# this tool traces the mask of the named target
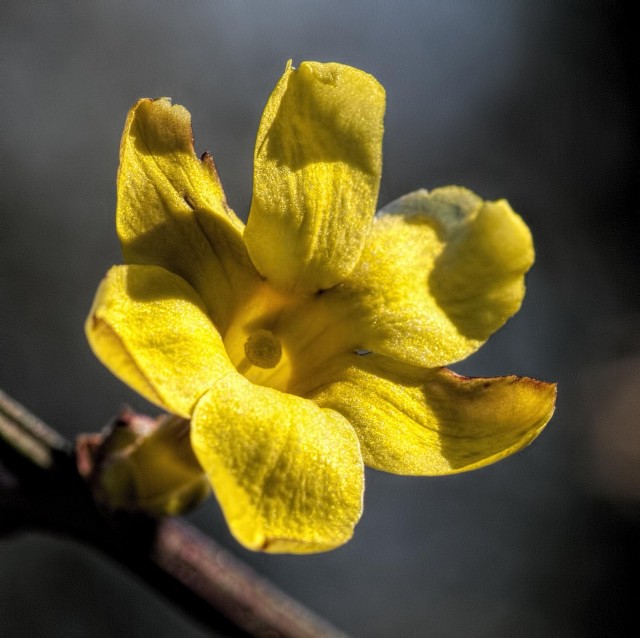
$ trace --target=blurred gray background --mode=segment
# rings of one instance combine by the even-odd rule
[[[632,3],[488,1],[42,2],[2,2],[1,50],[0,386],[65,435],[99,430],[125,401],[142,410],[151,409],[96,362],[84,340],[83,323],[99,280],[110,265],[121,261],[114,228],[115,183],[120,135],[127,110],[139,96],[169,96],[192,112],[197,152],[212,151],[232,208],[245,217],[250,203],[253,144],[261,111],[288,58],[346,62],[376,75],[388,94],[381,205],[415,188],[462,183],[487,198],[507,197],[533,230],[538,254],[522,311],[457,371],[477,375],[517,373],[560,382],[557,414],[535,445],[502,463],[470,474],[434,479],[397,477],[369,471],[364,516],[348,546],[327,554],[308,557],[255,555],[233,542],[212,499],[190,519],[288,592],[354,636],[629,636],[639,626],[640,580],[640,426],[633,402],[640,376],[638,222],[638,24],[623,7]],[[201,636],[203,631],[99,556],[66,541],[31,534],[0,541],[0,634],[7,636]]]

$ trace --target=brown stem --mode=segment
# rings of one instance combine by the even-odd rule
[[[178,519],[155,519],[145,515],[105,511],[96,504],[86,484],[78,474],[72,444],[31,414],[0,390],[0,535],[35,530],[66,536],[98,549],[118,562],[196,620],[201,625],[219,635],[234,636],[267,636],[271,637],[339,636],[343,634],[290,598],[188,524]]]

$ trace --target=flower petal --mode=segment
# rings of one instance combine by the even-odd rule
[[[554,413],[556,385],[524,377],[511,376],[488,378],[472,378],[460,376],[447,369],[423,369],[375,355],[360,357],[352,355],[340,371],[336,369],[326,372],[336,380],[310,396],[319,405],[339,411],[351,422],[360,439],[363,457],[366,464],[377,469],[400,474],[419,475],[435,475],[455,473],[482,467],[516,452],[530,443],[540,432]]]
[[[197,293],[181,278],[159,267],[134,265],[111,267],[99,288],[85,327],[89,342],[96,356],[118,377],[150,401],[177,415],[189,417],[196,401],[208,387],[233,368],[226,355],[221,338],[213,326]]]
[[[461,360],[473,352],[520,307],[524,293],[524,274],[533,263],[534,255],[530,232],[520,217],[514,213],[506,201],[484,202],[465,188],[447,187],[428,192],[423,190],[412,193],[385,207],[376,218],[358,266],[344,283],[326,294],[352,334],[351,342],[359,347],[425,367],[435,367]]]
[[[222,188],[211,156],[205,153],[199,160],[194,152],[190,113],[182,107],[164,98],[156,100],[142,99],[129,112],[122,139],[118,180],[117,229],[127,263],[158,265],[184,278],[200,293],[217,327],[222,331],[226,329],[234,299],[247,287],[248,279],[258,279],[242,241],[243,224],[227,206]]]
[[[259,128],[254,156],[254,185],[252,205],[245,233],[245,241],[254,264],[260,272],[278,287],[309,292],[330,288],[349,274],[357,262],[374,214],[380,179],[384,105],[384,90],[373,77],[357,69],[334,63],[303,62],[297,70],[289,64],[267,103]]]
[[[198,403],[193,414],[191,439],[195,453],[206,472],[232,532],[239,541],[250,549],[271,552],[309,553],[331,549],[348,541],[361,514],[363,487],[363,468],[357,436],[346,420],[334,411],[321,409],[311,401],[252,384],[239,374],[231,374],[221,379]]]

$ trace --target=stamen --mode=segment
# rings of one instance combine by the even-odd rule
[[[282,347],[280,341],[269,331],[264,329],[260,329],[250,335],[244,345],[245,356],[253,365],[267,369],[274,368],[280,361],[282,354]]]

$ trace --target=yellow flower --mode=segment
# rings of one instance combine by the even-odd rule
[[[169,412],[191,420],[191,443],[235,537],[248,548],[273,552],[317,552],[335,547],[349,540],[362,509],[363,465],[398,474],[439,475],[479,468],[515,452],[533,440],[553,414],[556,385],[521,377],[465,378],[442,367],[470,355],[519,308],[524,292],[524,276],[534,259],[530,232],[505,201],[485,202],[466,189],[455,187],[416,191],[386,206],[374,217],[381,170],[384,92],[373,76],[341,64],[305,62],[296,70],[289,63],[263,111],[255,148],[253,200],[246,227],[227,205],[211,155],[195,156],[189,112],[165,99],[139,101],[128,115],[122,140],[118,181],[117,229],[127,265],[113,267],[102,282],[86,325],[88,339],[97,356],[124,382]]]

